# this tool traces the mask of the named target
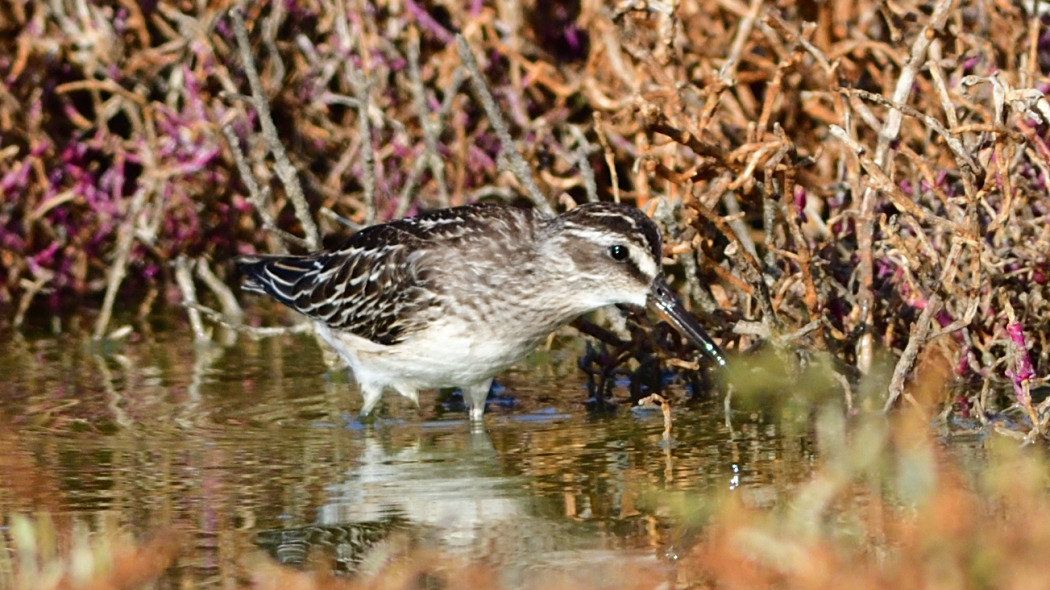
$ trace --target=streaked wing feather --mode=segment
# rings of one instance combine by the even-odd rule
[[[246,290],[268,294],[284,304],[320,322],[382,344],[394,344],[424,326],[429,317],[439,314],[440,309],[425,313],[434,296],[427,284],[427,271],[418,267],[416,256],[425,249],[438,250],[454,246],[457,241],[475,239],[477,235],[501,227],[510,232],[531,231],[534,215],[533,211],[479,204],[446,209],[363,229],[352,236],[338,250],[303,256],[267,256],[242,258],[237,264],[248,278],[244,286]]]
[[[413,322],[414,313],[419,309],[425,294],[418,274],[409,262],[410,251],[404,244],[368,249],[355,248],[351,242],[341,250],[300,257],[290,256],[258,257],[242,259],[238,266],[248,278],[244,288],[248,290],[266,293],[285,305],[335,329],[344,330],[378,343],[387,345],[399,343],[410,330],[419,327],[419,319]]]

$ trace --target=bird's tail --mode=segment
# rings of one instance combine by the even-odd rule
[[[275,255],[277,256],[244,256],[236,260],[237,267],[245,278],[241,288],[246,291],[269,295],[284,304],[294,308],[295,302],[306,287],[310,285],[309,277],[317,273],[316,262],[309,257]]]

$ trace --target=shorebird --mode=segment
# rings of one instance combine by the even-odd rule
[[[586,313],[613,304],[653,307],[720,367],[727,361],[721,351],[666,283],[661,267],[662,241],[657,225],[636,207],[590,202],[551,218],[533,209],[480,204],[445,209],[362,229],[337,249],[305,255],[249,256],[237,260],[248,291],[263,293],[310,318],[320,336],[334,348],[351,369],[364,398],[361,416],[371,413],[386,388],[417,402],[420,389],[460,387],[473,420],[481,420],[493,377],[521,359],[558,328]]]

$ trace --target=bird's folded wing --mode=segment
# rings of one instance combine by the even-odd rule
[[[387,345],[399,343],[407,333],[418,327],[416,314],[426,293],[422,286],[421,276],[413,264],[410,244],[357,246],[352,239],[340,250],[305,256],[262,256],[242,258],[237,264],[247,278],[244,289],[268,294],[285,305],[336,330],[344,330],[377,343]]]

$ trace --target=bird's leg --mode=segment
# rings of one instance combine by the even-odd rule
[[[360,417],[364,418],[369,415],[381,399],[382,391],[382,387],[371,384],[362,384],[360,386],[364,402],[363,406],[360,412]]]
[[[418,410],[419,404],[418,390],[408,387],[396,387],[397,392],[404,397],[414,402]]]
[[[493,379],[489,378],[481,382],[463,388],[463,395],[464,399],[469,405],[470,418],[473,422],[482,420],[485,410],[485,405],[491,386]]]

